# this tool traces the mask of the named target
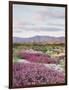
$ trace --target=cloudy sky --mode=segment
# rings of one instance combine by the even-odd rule
[[[22,5],[14,4],[13,7],[13,37],[32,37],[36,35],[47,36],[54,36],[56,37],[65,36],[65,8],[63,7],[59,7],[43,6],[38,6],[26,5]]]

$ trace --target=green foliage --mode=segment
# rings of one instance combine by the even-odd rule
[[[65,61],[63,60],[61,60],[60,63],[61,68],[65,69]]]
[[[16,61],[20,58],[17,54],[18,52],[24,49],[25,50],[27,50],[32,49],[36,51],[40,51],[47,54],[51,56],[54,56],[54,54],[58,54],[62,52],[64,52],[64,44],[48,44],[34,43],[17,43],[13,44],[13,57],[15,60]]]

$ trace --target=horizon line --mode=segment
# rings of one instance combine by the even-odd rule
[[[42,37],[40,36],[52,37],[58,38],[61,37],[66,37],[64,36],[54,36],[48,35],[50,36],[46,35],[33,35],[35,36],[25,37],[13,36],[14,39],[15,37],[18,38],[30,38],[38,36]]]

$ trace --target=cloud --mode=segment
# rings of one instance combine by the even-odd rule
[[[24,5],[14,5],[13,10],[13,34],[14,36],[29,37],[36,35],[50,35],[57,36],[61,36],[65,35],[65,9],[61,7],[54,7],[44,6],[40,6]]]
[[[20,38],[27,37],[32,37],[38,35],[44,36],[42,35],[47,36],[51,36],[58,37],[65,36],[65,33],[61,31],[57,32],[50,32],[46,31],[48,32],[44,31],[36,31],[38,32],[32,31],[26,31],[28,32],[23,31],[19,33],[13,33],[13,37],[22,37]]]
[[[19,22],[21,23],[17,23],[13,28],[13,29],[15,33],[17,30],[18,33],[20,29],[20,33],[22,29],[23,32],[24,30],[27,31],[58,31],[56,32],[60,31],[64,31],[65,28],[64,28],[63,24],[59,25],[61,24],[50,24],[52,23],[48,24],[50,23],[46,24],[41,23],[43,24],[34,24],[23,22]],[[15,31],[15,30],[16,30],[16,31]]]

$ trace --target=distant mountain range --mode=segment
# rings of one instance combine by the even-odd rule
[[[40,43],[38,42],[45,43],[65,43],[65,37],[58,37],[46,36],[33,36],[35,37],[25,38],[13,37],[13,43],[30,43],[28,42],[33,43],[31,42]]]

